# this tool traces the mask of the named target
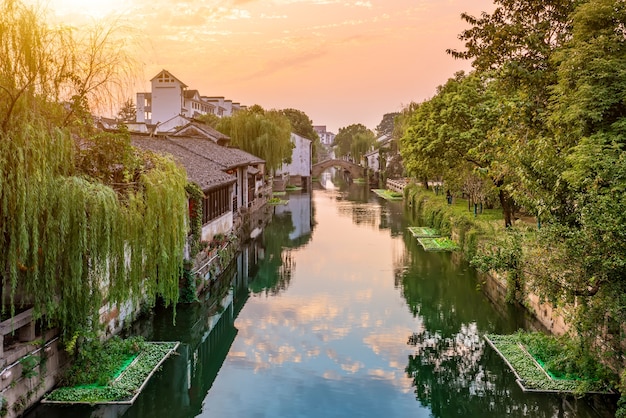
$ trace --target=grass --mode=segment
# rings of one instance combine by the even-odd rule
[[[285,196],[287,193],[284,191],[275,191],[271,194],[273,194],[273,196]]]
[[[267,203],[271,205],[284,205],[288,204],[289,201],[287,200],[281,199],[277,197],[272,197],[274,198],[269,199]]]
[[[352,181],[356,184],[365,184],[366,182],[367,181],[363,178],[357,178]]]
[[[435,228],[423,227],[408,227],[408,229],[412,234],[414,237],[419,238],[434,238],[439,237],[441,236],[438,230],[434,229]]]
[[[425,251],[454,251],[458,249],[457,243],[446,237],[431,238],[425,237],[419,237],[417,241],[421,244]]]
[[[45,397],[42,403],[80,403],[91,404],[119,402],[124,403],[131,403],[139,393],[148,380],[163,362],[178,346],[178,342],[159,343],[155,342],[145,342],[142,349],[131,362],[126,359],[115,367],[123,367],[115,378],[106,384],[102,384],[94,381],[85,381],[74,386],[58,388]]]
[[[534,349],[525,344],[523,334],[519,333],[510,335],[486,335],[485,338],[504,360],[516,375],[522,389],[526,391],[565,392],[571,392],[581,394],[587,392],[608,392],[607,387],[597,379],[589,376],[581,377],[558,378],[543,367],[542,363],[530,353]]]
[[[387,200],[402,200],[403,198],[403,194],[401,193],[390,190],[380,189],[373,189],[371,190],[379,196]]]
[[[299,186],[288,185],[285,189],[289,192],[290,191],[299,191],[303,190],[303,188]]]

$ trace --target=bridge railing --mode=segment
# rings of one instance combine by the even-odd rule
[[[408,184],[408,179],[387,179],[386,184],[386,188],[393,191],[400,193],[403,193],[404,189]]]

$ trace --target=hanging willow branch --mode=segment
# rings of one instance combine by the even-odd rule
[[[178,300],[178,281],[181,268],[187,228],[186,174],[169,159],[152,155],[144,156],[144,163],[134,185],[126,195],[120,195],[111,187],[92,177],[82,175],[74,165],[75,158],[74,145],[68,132],[60,130],[47,131],[43,124],[33,122],[22,130],[11,132],[9,140],[0,141],[0,235],[1,243],[0,260],[3,291],[3,307],[13,313],[22,304],[34,305],[37,314],[45,314],[49,322],[59,326],[68,335],[79,329],[95,328],[99,323],[98,312],[105,302],[120,303],[131,300],[151,304],[160,296],[169,304]]]

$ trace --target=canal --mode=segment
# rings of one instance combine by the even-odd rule
[[[99,418],[206,417],[560,417],[608,417],[602,399],[583,400],[555,395],[522,393],[512,374],[482,337],[486,333],[509,333],[532,326],[520,309],[491,302],[480,289],[476,273],[454,254],[424,252],[406,228],[417,223],[404,210],[401,202],[384,202],[362,185],[343,186],[289,195],[289,206],[277,206],[272,220],[262,235],[244,249],[228,274],[232,283],[216,306],[211,300],[178,308],[174,325],[171,310],[159,309],[136,325],[132,332],[154,340],[181,340],[180,354],[168,360],[132,406],[38,406],[28,414],[28,418],[85,417]]]

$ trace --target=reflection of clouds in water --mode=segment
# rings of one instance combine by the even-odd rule
[[[236,320],[235,325],[239,332],[239,337],[228,356],[234,362],[256,370],[268,369],[272,366],[287,363],[299,363],[306,359],[318,358],[322,350],[319,345],[344,338],[350,333],[350,326],[333,326],[333,321],[342,314],[343,308],[332,302],[329,296],[321,295],[311,299],[294,299],[284,300],[280,298],[273,299],[271,304],[261,304],[253,305],[256,311],[242,320]],[[355,370],[354,362],[345,361],[346,369]]]
[[[396,327],[392,329],[387,329],[385,333],[370,334],[362,340],[376,355],[384,355],[395,360],[404,359],[399,362],[401,363],[403,360],[406,364],[406,355],[407,351],[406,346],[406,335],[412,334],[410,328],[400,327]]]
[[[323,377],[326,379],[331,380],[341,380],[342,378],[342,376],[337,372],[333,370],[328,370],[323,373]]]
[[[327,349],[326,352],[327,357],[332,360],[340,366],[342,370],[352,374],[356,373],[361,370],[364,366],[363,362],[353,360],[349,357],[338,354],[335,350],[331,349]]]
[[[405,365],[401,368],[396,370],[392,370],[374,369],[368,371],[369,376],[382,381],[385,381],[392,385],[396,387],[403,393],[408,393],[412,392],[413,384],[412,380],[408,378],[404,370]]]
[[[364,311],[353,313],[345,312],[345,305],[337,304],[329,295],[319,295],[311,299],[302,298],[288,299],[274,298],[271,304],[253,304],[255,312],[248,312],[245,320],[236,320],[235,326],[239,329],[239,336],[229,354],[229,360],[236,364],[258,371],[267,370],[275,366],[290,363],[294,364],[313,361],[323,364],[324,378],[336,380],[352,375],[358,375],[387,382],[405,392],[411,389],[411,380],[407,378],[405,371],[407,358],[410,351],[406,344],[406,338],[415,328],[396,327],[392,329],[386,328],[382,334],[373,333],[362,338],[364,343],[389,366],[374,364],[372,369],[366,368],[368,353],[349,351],[345,352],[336,345],[331,345],[333,341],[344,341],[349,335],[357,330],[368,330],[372,332],[374,322],[379,328],[385,324],[383,320],[374,318],[370,312]],[[373,291],[369,288],[356,293],[354,297],[360,300],[370,301],[373,297]],[[352,318],[339,324],[332,323],[342,317]],[[334,370],[328,367],[329,360],[338,367]]]

